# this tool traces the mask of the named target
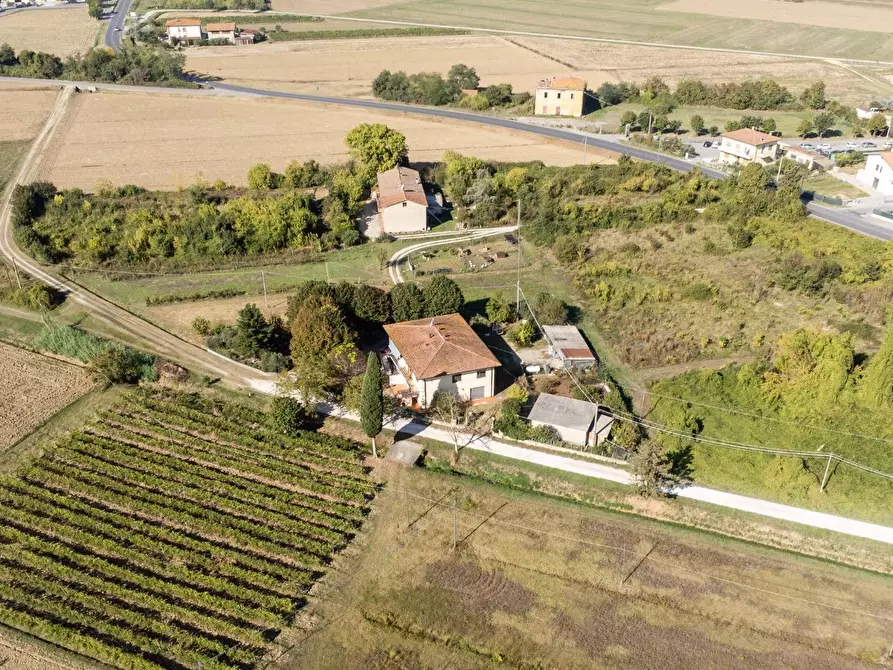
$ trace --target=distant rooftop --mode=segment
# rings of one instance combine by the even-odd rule
[[[230,32],[235,31],[237,25],[233,22],[223,22],[219,23],[208,23],[205,27],[207,32]]]
[[[166,27],[200,27],[202,22],[198,19],[194,19],[182,18],[180,19],[174,19],[168,20],[165,24]]]
[[[592,427],[598,413],[598,404],[555,395],[542,393],[537,398],[527,418],[531,421],[570,429],[586,431]]]
[[[758,146],[775,143],[779,140],[776,137],[758,130],[747,128],[743,128],[738,130],[725,133],[721,136],[753,146]]]
[[[586,81],[580,78],[571,76],[569,77],[553,77],[540,80],[537,88],[572,90],[585,90],[586,85]]]
[[[554,353],[566,359],[587,360],[596,361],[595,357],[579,330],[574,326],[569,325],[553,326],[542,326],[543,332]]]
[[[428,203],[421,180],[419,171],[403,166],[399,166],[378,174],[378,195],[377,200],[379,211],[393,205],[407,201],[426,206]]]

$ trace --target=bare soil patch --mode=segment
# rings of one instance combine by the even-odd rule
[[[269,297],[268,307],[264,306],[263,296],[242,296],[219,300],[209,300],[148,307],[140,311],[144,317],[176,334],[197,343],[203,343],[204,339],[193,331],[191,323],[198,316],[206,318],[214,324],[221,323],[234,326],[238,317],[238,313],[246,304],[253,303],[259,306],[267,317],[284,315],[286,308],[286,294],[274,294]]]
[[[811,0],[807,2],[785,2],[777,0],[748,0],[744,2],[737,0],[677,0],[671,3],[658,6],[659,11],[692,13],[729,18],[746,19],[866,31],[889,32],[893,29],[893,9],[888,5],[880,5],[845,2],[828,2],[820,0]]]
[[[151,189],[170,189],[194,183],[199,176],[210,182],[220,178],[234,184],[244,184],[249,166],[259,162],[269,163],[274,170],[283,170],[289,161],[314,159],[324,164],[341,163],[349,157],[343,139],[350,129],[363,122],[383,122],[407,135],[411,162],[440,160],[448,149],[492,160],[542,160],[548,164],[567,165],[582,161],[582,153],[571,145],[467,123],[444,122],[407,115],[280,100],[131,93],[97,93],[75,97],[37,173],[61,187],[94,188],[100,180],[111,180],[116,184],[134,183]],[[94,139],[104,137],[102,144]]]
[[[3,382],[0,386],[0,449],[11,446],[55,413],[91,389],[94,385],[82,368],[0,342],[0,378]]]
[[[48,116],[57,95],[56,90],[33,88],[11,84],[0,84],[0,141],[28,140],[36,136]]]
[[[75,9],[32,10],[13,13],[6,16],[0,13],[0,44],[8,43],[17,51],[24,49],[49,52],[64,58],[69,55],[93,48],[98,30],[105,28],[105,24],[89,17],[85,4]]]
[[[507,82],[517,91],[533,91],[538,81],[565,68],[552,59],[499,37],[478,35],[439,37],[410,37],[390,39],[323,40],[319,41],[267,43],[240,47],[199,47],[187,50],[187,69],[227,79],[287,90],[343,96],[371,96],[371,81],[384,69],[405,71],[410,74],[433,71],[445,74],[454,63],[464,63],[476,69],[483,85]],[[613,76],[593,63],[577,73],[596,87]]]

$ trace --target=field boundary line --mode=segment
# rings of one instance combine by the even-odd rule
[[[670,43],[652,42],[574,35],[491,28],[484,28],[444,24],[351,17],[340,15],[316,14],[299,14],[297,15],[333,20],[340,20],[397,25],[463,30],[471,32],[550,38],[613,44],[720,53],[781,57],[805,60],[823,60],[834,59],[853,63],[893,65],[893,61],[844,58],[827,55],[811,55],[715,47],[692,46]]]

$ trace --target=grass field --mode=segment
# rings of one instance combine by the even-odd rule
[[[694,669],[728,667],[732,658],[735,668],[866,668],[879,660],[889,642],[885,621],[826,608],[825,604],[885,616],[893,586],[889,579],[739,543],[544,498],[415,471],[390,472],[366,545],[349,567],[320,587],[324,596],[312,612],[321,618],[311,630],[294,636],[295,651],[282,657],[274,667],[405,668],[489,668],[495,663],[516,668],[659,668],[670,658],[681,667]],[[458,548],[451,550],[453,503],[456,508]]]
[[[17,51],[25,49],[48,52],[64,58],[75,53],[86,51],[94,47],[97,34],[100,30],[104,30],[104,24],[90,17],[85,5],[79,5],[76,9],[67,7],[53,10],[29,11],[16,12],[8,15],[0,14],[0,44],[8,43]]]
[[[194,183],[199,176],[210,182],[220,178],[234,184],[244,184],[249,166],[264,161],[280,172],[290,160],[305,161],[312,158],[326,164],[345,162],[348,156],[344,138],[349,129],[361,123],[380,121],[406,134],[412,162],[440,160],[445,150],[452,149],[496,160],[541,160],[553,164],[574,164],[583,158],[581,152],[571,146],[524,135],[489,129],[472,124],[444,123],[396,113],[377,113],[287,101],[208,97],[186,97],[161,94],[99,93],[75,97],[40,167],[39,176],[61,187],[79,187],[90,191],[103,179],[118,184],[134,183],[152,189],[172,189]],[[100,146],[90,139],[100,135],[109,139]],[[193,148],[182,151],[184,140]]]
[[[761,18],[736,18],[662,9],[660,0],[633,0],[622,5],[602,0],[589,1],[577,0],[563,4],[561,12],[555,12],[553,5],[545,0],[527,0],[521,3],[511,0],[492,0],[484,3],[467,0],[416,0],[349,12],[351,16],[389,20],[603,38],[664,43],[680,45],[873,60],[893,60],[893,36],[876,27],[890,21],[893,11],[887,7],[875,5],[857,5],[840,2],[819,3],[819,11],[814,12],[812,2],[803,5],[802,13],[835,17],[826,10],[831,5],[835,12],[846,13],[850,20],[860,22],[860,30],[811,25],[808,19],[795,23],[771,20],[775,10]],[[299,0],[289,4],[288,11],[301,12]],[[875,21],[878,11],[885,13],[885,23]],[[725,5],[737,7],[741,4],[728,1]]]
[[[810,177],[804,184],[803,188],[823,195],[845,199],[852,198],[869,197],[866,192],[851,184],[838,179],[831,175],[824,174]]]
[[[89,391],[94,385],[82,367],[51,358],[0,342],[0,377],[4,380],[0,390],[0,451],[12,445],[61,409]]]
[[[131,397],[2,482],[3,549],[0,553],[0,622],[120,668],[249,668],[269,650],[272,639],[291,622],[308,599],[308,590],[358,531],[375,490],[352,443],[311,433],[289,438],[265,428],[263,415],[247,408],[162,392]]]
[[[26,154],[31,141],[25,140],[15,140],[13,141],[0,141],[0,192],[4,189],[9,180],[13,178],[15,174],[15,170],[19,163]]]

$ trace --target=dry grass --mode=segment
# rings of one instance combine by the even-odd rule
[[[0,448],[8,448],[61,409],[91,389],[93,384],[82,368],[0,342],[0,379],[4,380],[0,388]]]
[[[98,30],[105,28],[105,24],[89,17],[85,5],[79,5],[75,8],[17,12],[6,16],[0,14],[0,44],[7,43],[18,51],[24,49],[49,52],[64,58],[69,55],[93,48]]]
[[[63,187],[94,188],[100,180],[111,180],[117,184],[132,183],[153,189],[170,189],[194,183],[199,175],[210,182],[220,178],[235,184],[244,184],[248,167],[258,162],[267,162],[276,170],[282,170],[289,161],[314,159],[325,164],[339,163],[348,159],[343,139],[351,128],[363,122],[383,122],[407,135],[411,161],[439,161],[445,150],[451,149],[493,160],[542,160],[549,164],[568,165],[582,160],[581,152],[569,145],[458,122],[445,123],[397,113],[383,113],[280,100],[131,93],[80,94],[73,101],[38,172],[39,176]],[[102,144],[94,141],[102,135]]]
[[[509,82],[516,91],[532,91],[539,80],[562,70],[563,66],[548,58],[494,36],[466,35],[441,37],[416,37],[389,39],[326,40],[322,41],[269,43],[240,47],[195,48],[188,50],[187,69],[258,86],[342,96],[371,96],[371,81],[384,69],[405,71],[410,74],[433,71],[445,74],[454,63],[464,63],[476,69],[483,85]],[[579,73],[596,86],[611,77],[610,73],[599,70],[596,64]]]
[[[36,136],[49,114],[57,95],[57,91],[44,88],[34,88],[5,83],[0,85],[0,141],[29,140]]]
[[[893,8],[888,4],[874,4],[812,0],[808,2],[781,2],[777,0],[748,0],[744,2],[737,0],[678,0],[656,7],[658,11],[680,12],[730,18],[745,19],[867,31],[890,32],[893,28]]]
[[[507,667],[624,668],[662,667],[670,657],[675,665],[695,670],[707,668],[866,668],[884,652],[888,636],[882,621],[823,608],[798,599],[830,603],[863,611],[884,613],[893,588],[891,580],[783,554],[532,496],[506,496],[503,488],[476,486],[457,478],[441,478],[417,471],[388,471],[388,483],[360,552],[322,588],[304,631],[286,641],[300,643],[272,667],[409,668],[446,667],[461,669],[490,667],[497,656]],[[441,498],[450,505],[456,490],[459,547],[450,550],[452,509],[429,502]],[[651,549],[648,559],[633,572],[638,561]]]
[[[815,80],[826,81],[828,97],[854,104],[864,104],[873,97],[888,97],[893,95],[893,89],[887,81],[876,75],[854,72],[854,68],[827,61],[795,59],[780,57],[734,54],[717,52],[707,55],[703,51],[605,44],[562,39],[527,37],[511,37],[513,42],[552,57],[573,67],[576,73],[587,78],[591,87],[595,87],[605,80],[643,82],[650,76],[660,76],[672,85],[684,78],[694,78],[713,83],[732,82],[762,78],[771,78],[789,87],[795,95]],[[595,68],[600,74],[593,82],[590,73]]]
[[[235,325],[238,313],[247,304],[252,303],[258,305],[267,317],[285,315],[287,297],[283,294],[275,294],[268,297],[268,307],[265,308],[263,295],[248,295],[231,298],[146,307],[141,310],[141,315],[169,331],[197,344],[204,345],[204,338],[196,334],[192,327],[193,320],[198,316],[206,318],[213,324]]]
[[[394,0],[272,0],[271,9],[275,11],[297,13],[330,15],[341,14],[393,4]]]

